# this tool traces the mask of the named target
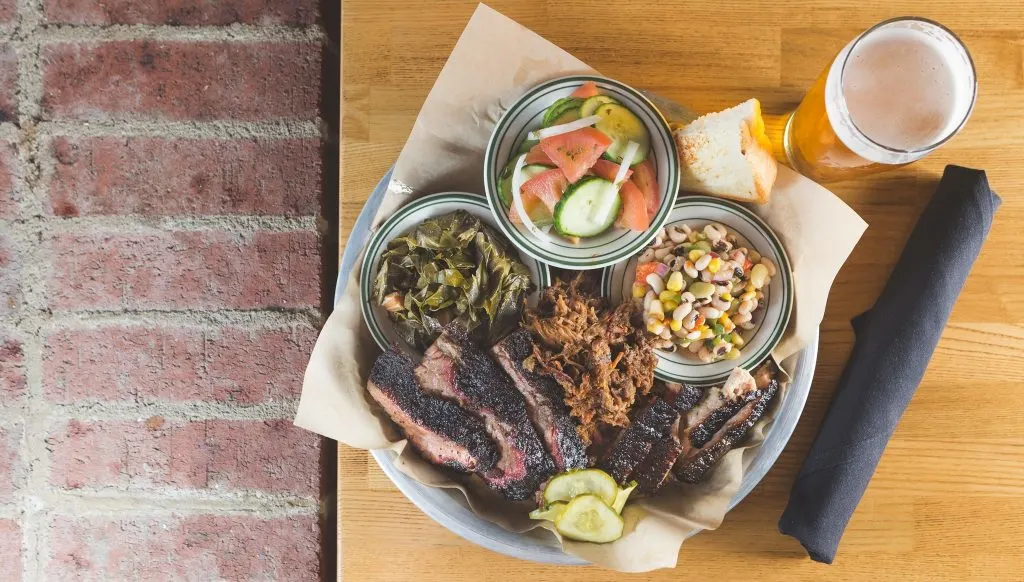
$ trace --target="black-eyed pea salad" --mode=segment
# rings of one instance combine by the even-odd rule
[[[764,289],[778,270],[776,265],[753,249],[742,246],[736,234],[720,224],[710,223],[699,229],[684,223],[678,223],[664,229],[639,258],[632,294],[635,301],[642,304],[648,332],[657,337],[655,348],[673,351],[686,350],[705,363],[739,358],[745,341],[742,333],[752,330],[764,309]]]

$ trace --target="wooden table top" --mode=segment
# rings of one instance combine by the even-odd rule
[[[798,428],[777,463],[753,493],[730,513],[719,530],[700,534],[684,544],[678,569],[644,575],[651,579],[846,580],[1024,579],[1024,389],[1024,198],[1024,4],[1018,0],[934,0],[926,4],[905,0],[808,1],[621,1],[602,4],[572,0],[506,0],[490,4],[607,75],[653,91],[701,112],[722,109],[754,95],[769,113],[793,109],[832,54],[862,30],[884,18],[912,14],[936,19],[953,29],[968,45],[977,67],[981,93],[973,116],[961,134],[922,162],[875,177],[829,185],[871,225],[835,283],[823,323],[814,385]],[[984,169],[1003,202],[991,234],[961,296],[923,382],[897,430],[844,537],[834,566],[811,563],[796,542],[776,531],[792,483],[820,423],[854,340],[849,319],[869,307],[880,291],[918,215],[947,162]],[[398,0],[346,0],[343,15],[343,63],[341,221],[342,242],[375,183],[397,157],[421,105],[476,4],[474,0],[449,0],[426,3]],[[339,571],[345,580],[556,580],[563,582],[613,578],[610,572],[594,568],[557,568],[508,558],[473,546],[425,517],[393,487],[366,452],[341,446],[339,456]]]

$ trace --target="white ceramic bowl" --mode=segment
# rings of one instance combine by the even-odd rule
[[[753,317],[754,329],[740,332],[745,341],[739,359],[705,363],[686,350],[675,351],[657,350],[658,364],[655,373],[656,377],[667,381],[706,385],[722,382],[736,366],[751,370],[765,360],[781,339],[788,325],[794,297],[793,281],[790,263],[782,245],[768,226],[758,217],[742,206],[725,200],[704,196],[681,196],[673,208],[665,226],[684,223],[697,231],[712,222],[722,224],[739,237],[748,248],[752,248],[774,262],[779,270],[764,289],[766,306],[755,311]],[[632,288],[638,255],[604,270],[602,274],[601,291],[614,302],[632,301]]]
[[[402,207],[383,223],[369,240],[360,275],[361,308],[364,319],[374,340],[383,351],[391,345],[396,345],[412,354],[417,354],[395,331],[386,311],[372,300],[372,283],[379,267],[381,257],[392,239],[415,228],[428,219],[459,210],[464,210],[477,217],[490,227],[495,228],[495,221],[483,197],[479,195],[455,192],[448,192],[429,195],[413,201]],[[520,254],[520,259],[530,272],[531,278],[537,289],[527,297],[528,304],[535,305],[541,290],[550,285],[550,274],[547,265]]]
[[[497,225],[520,250],[530,256],[556,267],[579,270],[600,268],[620,261],[640,251],[652,240],[667,218],[675,198],[679,182],[679,162],[676,147],[666,120],[654,105],[638,91],[617,81],[603,77],[578,75],[559,78],[534,87],[514,103],[498,122],[486,148],[484,167],[484,182],[488,203],[495,216]],[[651,149],[648,157],[655,165],[660,192],[661,203],[647,230],[642,233],[615,227],[598,236],[586,238],[575,244],[554,235],[547,241],[541,240],[522,226],[511,222],[498,194],[498,181],[500,173],[526,139],[529,132],[540,128],[544,110],[559,98],[567,97],[585,81],[594,81],[602,93],[611,96],[633,112],[645,125],[651,138]]]

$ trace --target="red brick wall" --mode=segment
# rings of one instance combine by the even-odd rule
[[[318,226],[324,173],[320,110],[323,35],[316,0],[44,0],[25,2],[0,0],[0,573],[1,580],[314,580],[320,575],[320,439],[291,425],[305,363],[321,322],[323,238]]]

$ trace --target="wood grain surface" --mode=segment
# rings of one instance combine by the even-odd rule
[[[977,65],[981,93],[972,118],[960,135],[924,161],[874,177],[828,185],[871,225],[835,282],[824,321],[814,384],[799,426],[779,460],[756,490],[727,516],[720,530],[702,533],[684,544],[677,570],[642,575],[648,580],[938,580],[943,579],[1024,580],[1024,221],[1024,4],[1020,0],[848,1],[644,1],[508,0],[490,4],[611,77],[654,91],[702,112],[727,107],[754,95],[769,113],[793,108],[831,56],[860,31],[885,18],[909,14],[933,18],[952,28],[967,44]],[[973,270],[923,382],[899,426],[846,533],[833,567],[810,562],[796,542],[776,530],[792,482],[817,430],[854,340],[849,319],[872,305],[947,162],[984,169],[1004,201],[987,244]],[[475,7],[475,1],[347,0],[343,7],[343,57],[341,231],[343,241],[372,187],[397,157],[422,102]],[[429,520],[393,487],[365,452],[342,446],[339,459],[340,573],[348,581],[593,580],[625,577],[597,568],[557,568],[507,558],[473,546]]]

